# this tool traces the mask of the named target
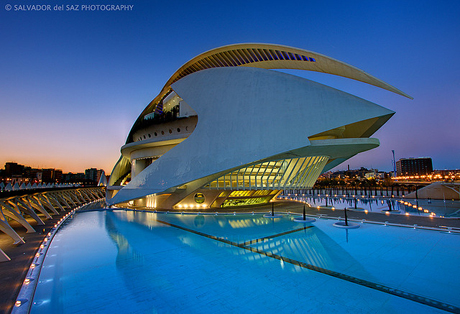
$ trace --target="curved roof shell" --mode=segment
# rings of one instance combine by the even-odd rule
[[[212,68],[227,67],[237,67],[241,66],[268,69],[294,69],[312,71],[336,75],[366,83],[395,93],[411,99],[412,97],[391,85],[351,65],[327,56],[312,51],[281,45],[257,43],[245,43],[239,44],[228,45],[210,50],[199,55],[188,61],[175,72],[167,82],[157,97],[145,108],[140,117],[152,111],[156,105],[171,89],[171,85],[186,76],[199,71]]]

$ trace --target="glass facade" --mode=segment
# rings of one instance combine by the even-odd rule
[[[260,163],[241,168],[228,173],[220,177],[204,187],[205,189],[234,190],[281,190],[293,188],[307,188],[312,186],[329,159],[329,156],[311,156],[305,157],[279,160]]]

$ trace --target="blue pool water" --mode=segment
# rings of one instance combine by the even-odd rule
[[[214,313],[265,313],[269,312],[296,313],[445,313],[441,308],[457,311],[460,307],[460,267],[460,236],[441,232],[364,224],[359,229],[345,230],[333,227],[334,220],[320,219],[313,223],[305,224],[293,222],[291,216],[274,219],[248,214],[231,216],[164,214],[120,210],[79,212],[53,239],[42,269],[32,307],[32,313]]]
[[[456,200],[443,200],[421,199],[415,199],[395,198],[378,196],[368,197],[362,195],[350,196],[339,195],[317,196],[290,195],[285,197],[309,203],[311,207],[322,206],[332,206],[338,209],[343,209],[345,208],[353,210],[356,208],[359,210],[366,210],[370,212],[379,212],[391,210],[395,210],[405,214],[420,216],[430,216],[448,218],[460,218],[460,201]]]

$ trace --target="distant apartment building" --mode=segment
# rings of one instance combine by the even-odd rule
[[[85,174],[83,173],[73,173],[69,172],[62,175],[63,181],[63,182],[70,183],[81,183],[85,181]]]
[[[85,179],[97,182],[97,169],[95,168],[85,169]]]
[[[432,159],[428,157],[424,157],[420,158],[403,158],[397,161],[396,164],[397,176],[418,176],[431,174],[433,172]]]
[[[54,181],[54,175],[55,169],[49,168],[47,169],[42,169],[42,182],[47,183],[55,182]]]
[[[22,175],[22,174],[24,170],[24,165],[19,164],[14,162],[9,162],[5,163],[5,175],[8,177],[10,177],[18,175]]]
[[[100,177],[104,174],[104,170],[95,168],[85,169],[85,179],[91,181],[96,184],[99,182]]]
[[[54,174],[55,174],[54,178],[56,182],[60,182],[59,183],[63,182],[63,175],[62,170],[58,169],[56,169]]]
[[[58,169],[50,168],[46,169],[42,169],[41,171],[42,173],[41,176],[41,181],[44,183],[49,183],[62,182],[62,170]]]

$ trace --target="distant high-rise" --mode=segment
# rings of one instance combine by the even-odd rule
[[[403,158],[397,161],[396,164],[397,176],[408,176],[427,175],[433,173],[432,159],[427,157],[423,157],[421,158]]]
[[[85,169],[85,179],[93,181],[96,183],[98,182],[97,177],[98,179],[98,170],[95,168]]]

